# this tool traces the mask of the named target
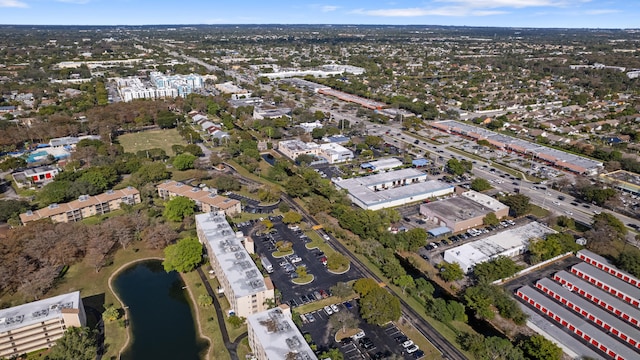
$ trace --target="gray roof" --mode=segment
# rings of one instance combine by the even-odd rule
[[[554,278],[561,279],[572,285],[575,289],[583,290],[587,293],[603,301],[614,308],[628,315],[640,320],[640,309],[639,309],[603,290],[566,271],[562,270],[554,274]],[[570,285],[568,289],[573,289]]]
[[[604,265],[607,265],[610,269],[614,269],[616,273],[622,274],[630,279],[635,280],[640,285],[640,279],[623,270],[622,270],[615,266],[612,262],[605,258],[586,249],[582,249],[577,252],[577,256],[583,255],[596,261]],[[628,283],[629,281],[624,280]]]
[[[562,298],[566,299],[589,314],[623,333],[630,338],[635,340],[636,342],[640,342],[640,330],[624,321],[593,303],[577,295],[565,288],[561,285],[547,278],[542,278],[536,282],[546,287]]]
[[[493,210],[469,198],[461,196],[457,196],[455,197],[447,198],[421,205],[421,208],[427,208],[445,219],[457,222],[463,221],[481,216],[483,217],[489,213],[493,212]]]
[[[232,288],[234,295],[238,298],[258,293],[267,290],[267,288],[263,277],[247,251],[241,243],[242,233],[239,238],[225,219],[224,212],[208,213],[196,215],[196,220],[198,227],[204,235],[208,243],[208,247],[213,253],[208,256],[215,256],[220,264],[222,269]]]
[[[60,318],[62,309],[78,309],[81,302],[80,291],[69,293],[5,309],[0,310],[0,333],[2,333],[52,319]]]
[[[524,286],[518,289],[522,294],[526,296],[545,307],[550,311],[574,326],[585,334],[599,343],[605,345],[625,359],[634,359],[638,357],[638,353],[612,337],[596,326],[591,324],[581,317],[575,314],[562,305],[558,304],[536,290],[529,286]],[[553,323],[558,324],[554,319]]]
[[[592,266],[588,264],[583,262],[572,266],[572,268],[580,271],[586,274],[592,278],[597,280],[609,286],[609,287],[627,295],[633,299],[640,300],[640,289],[628,283]]]
[[[275,308],[248,316],[247,321],[253,330],[260,343],[265,351],[268,359],[284,359],[287,354],[293,352],[297,354],[296,360],[315,360],[317,358],[290,317],[284,314],[280,308]]]
[[[368,176],[335,181],[336,186],[347,190],[351,196],[357,199],[368,206],[376,205],[381,203],[390,202],[436,192],[442,190],[449,189],[453,190],[453,186],[449,184],[436,180],[431,180],[423,182],[409,183],[406,185],[379,191],[374,191],[372,187],[394,181],[405,179],[409,180],[427,176],[422,172],[411,168],[395,171],[391,171]]]
[[[573,154],[552,148],[540,145],[524,140],[501,134],[482,128],[458,121],[450,120],[436,122],[439,124],[460,129],[465,132],[471,132],[479,134],[489,140],[497,141],[504,144],[515,145],[524,148],[526,152],[537,155],[544,154],[553,156],[561,161],[571,164],[580,166],[589,169],[595,169],[603,166],[602,162]]]

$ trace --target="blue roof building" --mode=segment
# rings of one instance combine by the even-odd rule
[[[432,236],[435,237],[449,233],[453,232],[452,231],[451,229],[445,226],[441,226],[443,227],[440,227],[428,230],[427,233]]]
[[[430,162],[429,160],[422,158],[418,159],[412,160],[412,165],[415,167],[422,167],[427,166]]]

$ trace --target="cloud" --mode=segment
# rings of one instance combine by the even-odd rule
[[[587,15],[598,15],[609,14],[618,13],[622,12],[620,10],[612,9],[596,9],[592,10],[588,10],[584,12]]]
[[[0,8],[4,7],[23,8],[29,8],[28,4],[18,0],[0,0]]]
[[[330,12],[335,11],[340,8],[339,6],[329,5],[323,5],[325,6],[321,6],[321,11],[324,12]]]
[[[435,6],[406,8],[368,9],[355,9],[352,13],[369,16],[390,17],[411,17],[434,16],[449,16],[453,17],[474,16],[489,16],[509,13],[508,9],[517,9],[535,7],[542,8],[547,7],[563,8],[589,2],[592,0],[434,0],[430,3]]]
[[[83,5],[88,3],[92,0],[56,0],[56,1],[64,3],[74,4]]]

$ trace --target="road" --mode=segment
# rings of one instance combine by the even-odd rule
[[[560,192],[543,185],[537,185],[530,181],[522,179],[512,179],[513,175],[507,174],[501,178],[505,173],[496,168],[494,172],[490,171],[491,163],[470,158],[449,149],[450,144],[434,144],[425,142],[420,138],[399,130],[400,124],[393,125],[368,125],[369,133],[373,135],[379,135],[387,142],[394,145],[405,144],[405,148],[410,145],[422,150],[434,152],[437,157],[442,156],[442,160],[435,159],[444,163],[453,157],[460,159],[463,158],[469,161],[475,161],[472,171],[475,176],[483,178],[492,182],[492,186],[498,190],[513,193],[516,188],[523,194],[530,198],[530,202],[556,214],[570,217],[577,221],[586,225],[591,225],[593,215],[599,212],[607,212],[611,213],[631,229],[627,224],[634,224],[640,227],[640,219],[632,218],[595,205],[581,203],[573,197],[565,193]],[[632,230],[629,235],[630,240],[635,234]]]

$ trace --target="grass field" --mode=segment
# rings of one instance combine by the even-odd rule
[[[135,133],[131,133],[122,135],[116,138],[123,147],[126,152],[135,153],[141,150],[147,150],[155,148],[161,148],[170,156],[175,155],[171,147],[176,144],[185,146],[188,144],[184,140],[178,133],[177,129],[167,129],[163,130],[153,130]]]

